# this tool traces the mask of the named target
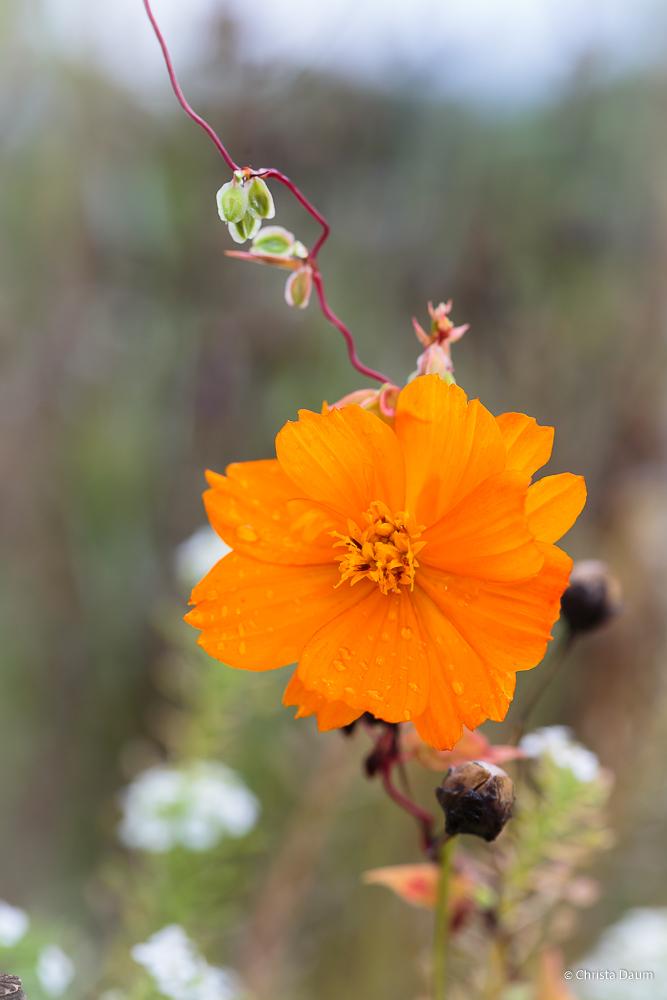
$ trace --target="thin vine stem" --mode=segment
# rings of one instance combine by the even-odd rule
[[[392,381],[387,376],[363,364],[358,357],[353,337],[348,327],[336,315],[327,302],[317,260],[318,254],[330,233],[329,223],[289,178],[281,172],[273,168],[263,168],[258,170],[247,170],[247,176],[258,176],[264,178],[274,178],[284,185],[322,228],[322,232],[308,255],[308,260],[313,272],[313,280],[321,310],[326,319],[343,335],[347,345],[350,362],[359,373],[384,383]],[[152,10],[150,0],[143,0],[146,12],[161,48],[172,88],[180,105],[187,115],[205,131],[216,147],[230,170],[237,171],[241,169],[235,162],[213,128],[200,116],[194,110],[186,99],[180,86],[166,41],[158,25]]]
[[[434,937],[433,962],[434,996],[436,1000],[447,1000],[449,972],[449,956],[450,918],[449,905],[453,855],[456,841],[455,837],[450,836],[443,844],[441,858],[440,876],[439,876]]]

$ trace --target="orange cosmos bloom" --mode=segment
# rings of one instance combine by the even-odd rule
[[[193,591],[188,622],[202,630],[198,642],[213,656],[236,668],[264,670],[299,662],[285,693],[285,704],[300,706],[298,715],[316,714],[321,730],[343,726],[367,711],[388,722],[411,720],[424,740],[438,749],[450,749],[461,736],[463,724],[472,730],[487,718],[502,720],[513,695],[516,671],[531,668],[542,659],[571,569],[571,559],[553,544],[571,526],[584,505],[586,492],[582,477],[562,473],[530,484],[532,474],[549,460],[554,432],[522,414],[508,413],[496,418],[476,400],[468,402],[464,391],[432,374],[418,377],[400,392],[394,427],[355,404],[323,414],[303,411],[277,435],[277,460],[232,464],[225,477],[211,472],[205,502],[211,524],[232,549]]]

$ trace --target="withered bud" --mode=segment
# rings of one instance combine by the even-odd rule
[[[505,771],[495,765],[474,761],[469,761],[450,768],[442,783],[436,790],[436,796],[445,813],[446,824],[445,829],[448,835],[467,833],[482,837],[488,841],[494,841],[512,815],[511,811],[515,796],[513,783]]]
[[[575,563],[570,578],[570,582],[561,599],[561,612],[572,633],[579,634],[593,630],[616,617],[622,611],[622,594],[619,581],[609,566],[605,562],[597,560],[584,560]]]
[[[22,982],[20,978],[16,976],[8,974],[0,974],[0,998],[7,998],[7,1000],[26,1000],[25,994],[22,989]]]

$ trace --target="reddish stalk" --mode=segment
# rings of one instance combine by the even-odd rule
[[[433,827],[435,821],[433,815],[399,791],[393,783],[391,775],[391,769],[394,762],[389,760],[384,760],[381,770],[383,785],[388,795],[404,810],[417,819],[422,829],[422,833],[424,850],[428,852],[433,844]]]
[[[351,363],[355,369],[364,375],[382,382],[392,382],[385,375],[362,364],[357,355],[353,337],[347,326],[338,318],[328,305],[324,291],[322,280],[317,263],[317,255],[330,233],[330,226],[326,220],[287,176],[272,167],[258,170],[249,170],[249,176],[271,177],[277,180],[290,190],[293,195],[322,228],[322,232],[308,256],[308,261],[313,269],[313,281],[315,285],[321,310],[326,318],[345,338]],[[230,170],[235,171],[241,169],[234,161],[213,128],[193,110],[181,90],[166,42],[153,14],[149,0],[143,0],[145,9],[163,53],[171,85],[179,104],[189,117],[204,129],[220,153]]]

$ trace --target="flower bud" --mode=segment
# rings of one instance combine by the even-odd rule
[[[579,634],[593,630],[616,617],[622,611],[622,594],[619,581],[611,569],[605,562],[597,560],[584,560],[574,564],[569,585],[563,594],[561,600],[561,612],[572,633]]]
[[[222,220],[228,223],[239,223],[244,217],[248,209],[248,196],[244,187],[235,180],[223,185],[216,194],[219,215]]]
[[[246,212],[240,221],[235,223],[230,222],[228,226],[229,232],[236,243],[243,243],[255,236],[261,227],[261,220],[251,215],[250,212]]]
[[[278,226],[263,227],[253,240],[253,244],[251,252],[257,254],[281,256],[291,256],[295,246],[295,239],[294,235],[282,227]]]
[[[514,785],[507,773],[495,765],[470,760],[450,769],[442,783],[436,790],[436,796],[445,813],[447,835],[467,833],[482,837],[488,841],[495,840],[512,814],[511,810],[514,800]]]
[[[308,305],[312,287],[312,268],[308,265],[304,265],[290,275],[287,281],[285,289],[285,299],[289,305],[296,306],[300,308],[304,308]]]
[[[248,209],[252,215],[258,218],[265,218],[270,219],[275,217],[275,208],[272,196],[268,187],[264,181],[258,177],[254,177],[247,186],[247,203]]]

